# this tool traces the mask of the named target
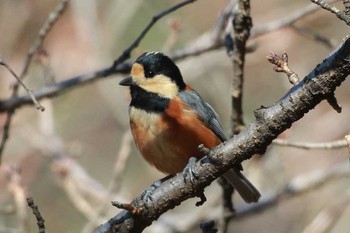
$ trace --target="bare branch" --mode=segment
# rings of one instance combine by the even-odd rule
[[[30,64],[35,53],[39,50],[43,43],[48,33],[63,13],[66,8],[68,0],[62,0],[50,14],[46,20],[44,24],[40,30],[38,35],[36,39],[31,47],[28,52],[23,70],[19,76],[19,80],[23,80],[27,73]],[[11,108],[4,110],[7,111],[7,115],[0,146],[0,163],[1,165],[1,160],[4,149],[7,141],[9,137],[9,132],[13,115],[14,115],[14,108]],[[19,86],[19,82],[14,85],[12,93],[10,100],[16,98],[18,94],[18,90]],[[38,100],[34,92],[29,92],[29,96],[26,96],[31,102],[33,97]]]
[[[0,61],[0,65],[2,65],[7,68],[8,71],[15,77],[18,82],[26,91],[28,93],[36,108],[41,111],[44,111],[45,109],[36,99],[34,95],[32,90],[27,87],[23,82],[12,69],[8,64],[1,60]]]
[[[336,41],[332,39],[330,39],[314,31],[292,24],[289,26],[297,32],[304,36],[322,44],[328,48],[333,49],[337,46]]]
[[[124,74],[129,73],[131,68],[131,63],[123,62],[112,70],[108,67],[92,72],[79,75],[57,83],[48,85],[33,91],[33,93],[37,100],[58,96],[74,89],[107,77],[108,76],[119,73]],[[210,51],[221,48],[224,44],[224,39],[218,39],[218,32],[219,30],[215,29],[213,35],[206,36],[200,38],[189,45],[169,53],[169,55],[174,61],[191,56],[195,56]],[[251,38],[254,38],[289,25],[313,12],[319,10],[318,6],[311,4],[299,10],[286,17],[281,20],[277,20],[269,23],[252,28],[251,34]],[[19,97],[12,97],[7,100],[0,101],[0,112],[10,111],[19,108],[23,106],[33,104],[29,96],[21,96]],[[229,6],[224,10],[224,14],[219,19],[216,28],[219,28],[228,16],[228,12],[231,8]],[[334,0],[330,2],[337,1]]]
[[[120,188],[120,184],[123,172],[124,172],[126,164],[130,155],[131,149],[131,144],[133,140],[130,129],[124,133],[124,134],[122,138],[120,147],[116,162],[115,162],[113,178],[109,188],[111,193],[113,192],[116,193],[118,192]]]
[[[231,58],[233,65],[233,74],[231,96],[232,111],[231,112],[231,120],[232,134],[234,135],[240,132],[244,127],[242,105],[243,88],[244,72],[245,59],[246,49],[246,43],[250,35],[250,31],[253,25],[252,20],[250,16],[250,0],[241,0],[238,1],[232,21],[233,31],[233,50]]]
[[[336,15],[339,19],[343,21],[348,25],[350,26],[350,18],[346,10],[345,12],[340,10],[326,2],[321,0],[310,0],[314,3],[318,5],[324,9]],[[348,7],[348,3],[346,6]]]
[[[48,17],[39,31],[39,32],[37,36],[29,50],[25,61],[24,67],[20,76],[20,79],[23,79],[25,77],[27,73],[33,57],[41,48],[43,43],[49,32],[50,32],[54,25],[62,15],[68,5],[68,0],[61,0],[59,3],[49,15]],[[16,85],[15,84],[14,90],[16,89]]]
[[[34,201],[32,197],[26,198],[28,206],[31,208],[33,213],[36,218],[38,227],[39,229],[39,233],[45,233],[45,221],[40,212],[38,206],[34,204]]]
[[[107,72],[113,72],[113,70],[117,68],[120,64],[129,58],[132,51],[136,48],[147,33],[153,26],[158,20],[165,16],[190,3],[192,3],[197,0],[184,0],[178,4],[153,16],[152,19],[139,35],[131,44],[128,48],[123,51],[120,55],[114,62],[112,66]]]
[[[334,200],[330,200],[330,202],[333,202],[330,206],[321,211],[310,224],[306,227],[302,233],[316,233],[331,232],[332,228],[333,228],[335,223],[336,223],[347,208],[349,206],[350,196],[347,192],[346,196],[339,199],[338,198]]]
[[[92,220],[91,218],[89,223],[85,225],[84,230],[83,228],[82,233],[88,233],[92,232],[95,227],[100,223],[98,222],[105,213],[109,206],[110,208],[110,203],[104,200],[109,200],[113,198],[113,193],[118,193],[120,188],[121,181],[122,175],[125,169],[127,160],[128,160],[131,150],[131,144],[133,140],[132,138],[131,131],[127,130],[124,134],[122,138],[121,143],[116,161],[114,167],[113,176],[107,192],[105,197],[102,200],[104,201],[99,204],[100,206],[95,209],[95,216]]]
[[[318,143],[298,142],[291,142],[286,140],[280,139],[276,139],[272,142],[274,145],[283,146],[292,147],[300,149],[317,149],[322,150],[329,149],[331,150],[336,149],[340,149],[348,147],[348,144],[346,140],[344,139],[331,142]]]
[[[234,6],[231,9],[231,13],[225,31],[225,42],[227,53],[233,65],[233,71],[231,93],[231,121],[232,135],[236,135],[244,129],[243,113],[242,106],[244,72],[246,49],[246,43],[249,38],[252,25],[252,20],[250,16],[250,0],[240,0],[235,2]],[[219,226],[220,232],[225,233],[227,232],[229,222],[235,211],[231,198],[234,190],[226,180],[220,179],[220,184],[223,190],[223,212],[221,217]],[[231,37],[231,31],[233,28],[233,37]]]
[[[202,160],[194,164],[192,170],[196,171],[197,181],[190,183],[185,183],[181,173],[165,182],[151,194],[149,200],[144,200],[140,197],[135,198],[130,204],[136,209],[141,210],[139,215],[133,215],[127,211],[123,211],[98,228],[95,232],[111,232],[115,231],[124,232],[141,232],[144,228],[148,226],[164,212],[175,207],[188,198],[194,197],[213,181],[237,163],[250,158],[257,153],[263,153],[271,142],[281,133],[292,125],[292,123],[300,119],[309,111],[335,91],[336,87],[340,85],[350,73],[350,39],[347,39],[342,45],[319,65],[297,85],[292,88],[289,92],[276,103],[269,107],[263,107],[255,111],[256,120],[251,123],[244,131],[220,145],[210,150],[209,158],[210,162],[204,158],[205,162]],[[331,73],[335,74],[330,78]]]
[[[266,57],[270,63],[277,65],[272,69],[277,72],[282,72],[286,74],[290,83],[294,85],[298,84],[300,81],[299,77],[295,72],[291,70],[288,64],[288,54],[284,51],[281,56],[279,56],[275,53],[271,52],[269,56]],[[333,93],[328,96],[327,101],[331,106],[331,107],[339,113],[341,112],[342,108],[338,103]]]
[[[348,177],[350,175],[350,171],[347,164],[343,162],[336,165],[329,169],[320,171],[318,170],[297,176],[284,185],[283,189],[267,192],[264,198],[259,202],[237,210],[235,218],[243,218],[259,212],[275,205],[286,198],[290,198],[298,196],[320,187],[329,183],[335,179],[338,178]]]
[[[341,105],[339,105],[337,100],[335,96],[334,97],[334,93],[332,94],[330,94],[327,99],[327,101],[331,106],[337,113],[341,113],[342,109]]]

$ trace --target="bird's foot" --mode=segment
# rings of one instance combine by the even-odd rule
[[[159,187],[163,182],[174,176],[171,175],[169,175],[161,179],[156,181],[152,184],[145,190],[141,193],[141,199],[144,201],[149,201],[147,200],[153,201],[152,195],[153,191]]]
[[[183,175],[184,181],[185,183],[189,182],[194,183],[195,181],[198,177],[194,168],[195,162],[196,164],[197,158],[195,157],[191,157],[189,160],[188,164],[186,166],[183,171]]]

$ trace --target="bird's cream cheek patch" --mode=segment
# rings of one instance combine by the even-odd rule
[[[144,75],[144,70],[143,66],[137,63],[135,63],[132,67],[131,72],[131,74],[134,78],[139,79],[137,78],[142,78]]]

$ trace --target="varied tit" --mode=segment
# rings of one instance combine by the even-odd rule
[[[211,148],[218,145],[227,139],[220,124],[218,115],[210,105],[194,90],[189,86],[185,84],[179,69],[170,58],[159,52],[147,52],[137,58],[131,69],[131,76],[122,80],[119,84],[123,86],[129,86],[131,94],[131,101],[129,109],[130,123],[131,129],[136,145],[145,159],[160,171],[171,175],[175,175],[183,170],[192,156],[199,158],[202,156],[198,149],[198,145],[202,144],[207,148]],[[241,165],[239,165],[222,175],[230,182],[246,202],[257,202],[260,196],[259,191],[245,178],[241,172]]]

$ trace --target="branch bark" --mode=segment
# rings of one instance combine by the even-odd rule
[[[147,200],[142,200],[140,196],[136,198],[130,203],[134,208],[138,210],[139,215],[134,215],[129,212],[124,210],[96,229],[94,233],[109,232],[141,232],[162,214],[178,205],[182,202],[189,198],[197,196],[212,182],[236,163],[251,158],[251,156],[257,153],[263,153],[271,142],[281,133],[292,125],[292,123],[300,119],[310,110],[335,91],[336,87],[340,85],[350,73],[350,40],[348,37],[345,42],[334,52],[321,63],[300,82],[295,86],[284,96],[272,106],[268,107],[263,106],[254,112],[256,118],[244,131],[216,147],[210,150],[205,158],[194,164],[193,170],[198,178],[194,183],[185,183],[181,173],[165,182],[151,194],[151,199]]]

